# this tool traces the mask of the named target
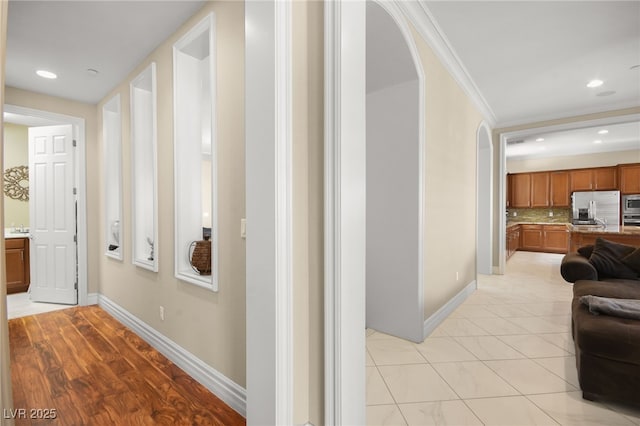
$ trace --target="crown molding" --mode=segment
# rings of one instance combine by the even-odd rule
[[[415,1],[395,1],[419,33],[430,46],[448,71],[479,110],[490,127],[495,127],[497,119],[492,109],[478,88],[430,11],[423,2]]]

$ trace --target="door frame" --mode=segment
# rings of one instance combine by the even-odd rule
[[[325,425],[366,424],[365,370],[365,308],[366,200],[364,195],[366,191],[366,92],[364,75],[366,71],[366,2],[338,0],[325,2],[325,99],[325,221],[324,225],[325,241],[325,301]]]
[[[78,279],[78,305],[82,306],[89,305],[88,286],[87,217],[86,194],[86,137],[85,120],[81,118],[62,114],[8,104],[4,104],[4,111],[11,113],[43,119],[54,121],[60,124],[71,124],[73,127],[73,136],[76,141],[76,157],[74,167],[74,178],[77,191],[77,257]]]

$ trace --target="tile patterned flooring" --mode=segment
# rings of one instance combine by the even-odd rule
[[[7,311],[8,319],[16,318],[43,313],[73,307],[76,305],[63,305],[46,303],[32,302],[29,298],[29,294],[25,292],[23,293],[18,293],[7,295]]]
[[[572,286],[560,278],[559,267],[562,255],[526,252],[518,252],[508,261],[506,275],[479,276],[477,290],[422,343],[417,344],[367,329],[367,425],[581,425],[640,425],[640,409],[610,404],[594,403],[582,399],[575,366],[575,357],[570,328],[570,301],[572,297]]]

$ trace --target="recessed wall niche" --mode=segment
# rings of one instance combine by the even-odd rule
[[[140,267],[158,272],[157,207],[157,194],[156,141],[157,137],[156,122],[156,67],[154,61],[130,83],[131,119],[131,150],[132,172],[132,231],[133,245],[132,263]]]
[[[105,236],[105,255],[119,260],[123,260],[122,201],[122,173],[121,150],[122,143],[120,95],[116,95],[103,106],[102,111],[104,155],[103,176],[105,191],[104,210],[105,218],[104,226]]]
[[[215,18],[211,13],[174,44],[173,52],[174,64],[174,151],[175,209],[175,276],[179,279],[214,291],[218,291],[218,251],[219,231],[217,224],[216,104]]]

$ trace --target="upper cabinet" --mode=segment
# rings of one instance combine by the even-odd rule
[[[523,173],[521,174],[515,174],[511,175],[511,207],[518,208],[524,208],[531,207],[531,175],[528,173]]]
[[[549,195],[549,172],[541,172],[539,173],[531,173],[531,200],[530,205],[535,208],[538,207],[548,207],[550,202]]]
[[[601,167],[597,168],[593,168],[573,170],[570,171],[571,181],[571,192],[578,191],[612,190],[617,189],[617,167]]]
[[[620,177],[620,190],[622,194],[640,194],[640,164],[631,164],[627,165],[619,165]]]
[[[640,164],[635,163],[616,166],[539,172],[508,174],[506,179],[507,187],[507,208],[533,208],[556,207],[571,207],[571,193],[577,191],[589,191],[620,190],[622,194],[633,194],[640,193]]]
[[[549,172],[550,182],[550,207],[570,207],[570,176],[568,171],[555,171],[553,172]]]

